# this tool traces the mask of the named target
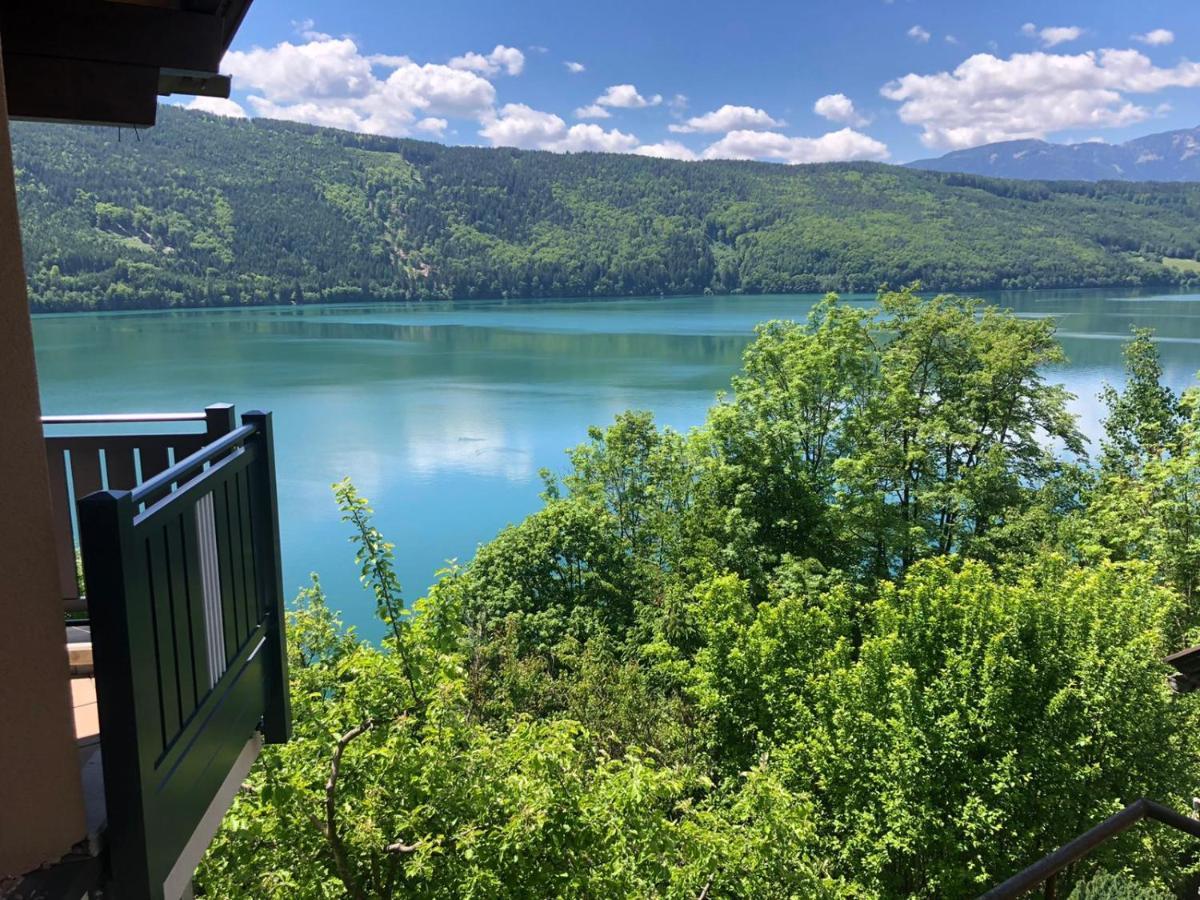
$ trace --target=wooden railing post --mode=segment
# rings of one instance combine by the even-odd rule
[[[204,410],[206,426],[206,443],[210,443],[234,430],[237,426],[236,410],[233,404],[225,403],[209,404]]]
[[[260,581],[260,603],[269,631],[267,646],[269,653],[263,731],[267,743],[286,743],[291,735],[290,694],[285,632],[285,606],[282,577],[275,461],[274,457],[272,420],[270,412],[252,411],[242,416],[243,424],[256,426],[254,439],[258,444],[259,454],[254,475],[257,518],[255,525]]]
[[[103,745],[102,761],[107,801],[108,836],[114,880],[121,886],[122,900],[150,900],[154,890],[148,882],[147,833],[144,791],[144,772],[151,770],[157,752],[151,741],[159,723],[139,722],[137,717],[157,708],[157,672],[141,670],[146,648],[153,646],[155,639],[144,596],[132,596],[144,582],[145,572],[130,571],[137,556],[132,538],[134,508],[129,491],[99,491],[84,498],[77,503],[82,555],[92,614],[92,635],[98,708]]]

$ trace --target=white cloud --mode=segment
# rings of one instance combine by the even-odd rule
[[[958,38],[952,34],[947,34],[943,37],[946,43],[952,45],[958,45],[960,42]]]
[[[1161,46],[1170,44],[1174,42],[1175,36],[1173,32],[1164,28],[1157,28],[1142,34],[1135,34],[1131,36],[1133,40],[1152,46]]]
[[[247,118],[247,114],[244,108],[234,100],[214,97],[196,96],[183,106],[187,109],[196,110],[211,114],[233,118]]]
[[[629,152],[639,145],[637,138],[614,129],[608,131],[595,124],[578,124],[568,128],[564,120],[555,114],[534,109],[525,104],[511,103],[485,118],[479,133],[494,146],[508,146],[526,149],[537,149],[565,152],[598,151],[603,152]]]
[[[273,47],[229,52],[224,59],[224,69],[234,76],[237,87],[252,92],[247,101],[257,115],[301,121],[312,124],[369,133],[396,135],[410,134],[416,120],[437,117],[479,118],[492,108],[497,97],[493,84],[476,72],[435,64],[419,64],[404,56],[364,56],[351,38],[321,38],[298,46],[285,41]],[[391,69],[382,78],[376,69]],[[516,65],[514,56],[504,65]]]
[[[858,113],[854,106],[853,101],[841,92],[820,97],[815,103],[813,108],[815,113],[831,121],[854,126],[861,126],[867,124],[868,119]]]
[[[519,103],[508,103],[499,112],[485,119],[480,134],[495,146],[507,146],[528,149],[537,149],[561,137],[566,132],[566,123],[557,115],[540,111]]]
[[[926,43],[931,39],[931,33],[920,25],[913,25],[907,32],[907,36],[920,43]]]
[[[595,103],[586,106],[577,108],[574,112],[575,117],[581,119],[606,119],[611,115],[606,108]]]
[[[545,148],[557,152],[582,152],[586,151],[620,153],[630,152],[639,145],[638,138],[615,129],[607,130],[596,124],[577,124],[570,127],[562,139]]]
[[[656,144],[645,144],[638,147],[634,152],[639,155],[659,158],[689,161],[697,159],[697,154],[683,144],[676,141],[667,140]]]
[[[576,61],[565,61],[564,65],[570,74],[579,74],[585,71],[586,69],[585,65]]]
[[[231,51],[224,57],[223,68],[234,76],[238,87],[264,92],[274,103],[291,103],[317,98],[359,99],[371,92],[373,80],[371,62],[360,54],[354,41],[347,39],[322,38],[298,45],[285,41],[269,49],[256,47],[249,51]]]
[[[648,98],[640,94],[633,84],[621,84],[608,87],[604,94],[596,99],[595,104],[601,106],[617,108],[637,109],[661,104],[663,99],[661,95],[656,94]]]
[[[681,93],[676,93],[668,103],[668,107],[676,114],[680,114],[689,107],[689,98],[685,95]]]
[[[1185,61],[1172,68],[1159,68],[1139,51],[1109,49],[1072,55],[1033,52],[1002,59],[990,54],[974,54],[952,71],[920,76],[912,72],[882,87],[883,96],[901,104],[898,112],[902,121],[923,127],[922,140],[929,148],[958,149],[1001,140],[1042,137],[1054,132],[1075,128],[1120,127],[1148,119],[1152,112],[1126,99],[1124,93],[1153,93],[1169,87],[1200,87],[1200,64]]]
[[[449,124],[445,118],[432,117],[428,117],[417,122],[415,126],[416,130],[429,134],[436,137],[442,137]]]
[[[739,129],[780,128],[784,123],[771,117],[765,110],[748,106],[738,106],[727,104],[711,112],[689,119],[683,124],[672,124],[668,126],[670,131],[677,133],[703,132],[712,133],[726,132]]]
[[[487,56],[472,52],[451,59],[448,64],[452,68],[477,72],[488,77],[493,77],[503,72],[513,76],[518,75],[524,70],[525,55],[518,49],[498,44]]]
[[[1022,33],[1030,37],[1039,39],[1045,47],[1052,47],[1062,43],[1070,42],[1076,40],[1083,35],[1084,31],[1080,26],[1052,26],[1039,29],[1035,24],[1028,22],[1022,26]]]
[[[294,32],[298,35],[306,40],[326,40],[332,37],[327,34],[316,30],[314,18],[306,18],[301,20],[292,20],[291,24]]]
[[[705,159],[760,159],[781,161],[791,163],[813,163],[855,160],[886,160],[890,154],[885,144],[849,127],[814,138],[791,137],[772,132],[748,130],[732,131],[706,149],[702,154]]]

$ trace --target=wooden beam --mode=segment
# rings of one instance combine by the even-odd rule
[[[93,61],[138,66],[216,72],[225,49],[225,23],[220,16],[177,10],[97,0],[40,0],[32,3],[0,3],[0,27],[5,55],[12,54]]]
[[[55,59],[4,52],[3,62],[9,116],[19,118],[144,127],[152,126],[156,119],[159,72],[157,68],[68,59]]]

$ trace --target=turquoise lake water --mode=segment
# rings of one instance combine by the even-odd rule
[[[701,423],[717,392],[726,387],[757,322],[805,316],[815,295],[348,306],[39,316],[34,325],[45,414],[195,410],[215,401],[274,411],[286,589],[291,593],[318,570],[334,605],[366,634],[376,634],[370,597],[358,585],[348,533],[333,504],[330,484],[348,474],[376,508],[378,526],[396,546],[397,566],[409,600],[421,595],[447,558],[469,559],[477,545],[539,506],[540,467],[563,470],[566,448],[585,440],[588,425],[605,423],[624,408],[652,409],[660,423],[682,430]],[[1024,315],[1055,316],[1070,363],[1053,375],[1078,396],[1074,406],[1086,434],[1097,434],[1100,416],[1096,396],[1105,381],[1121,382],[1121,345],[1132,325],[1151,326],[1158,334],[1167,379],[1178,388],[1191,383],[1200,365],[1200,294],[1107,291],[1009,292],[986,297]]]

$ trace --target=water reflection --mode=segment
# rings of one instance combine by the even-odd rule
[[[346,532],[333,507],[328,485],[348,474],[378,509],[378,524],[397,545],[398,567],[410,598],[419,594],[446,557],[469,557],[477,544],[538,506],[539,467],[563,468],[564,449],[584,439],[588,425],[606,422],[626,407],[652,409],[660,421],[682,430],[700,423],[717,390],[726,388],[755,325],[770,318],[802,318],[818,297],[786,296],[388,305],[197,311],[39,317],[34,324],[46,413],[148,411],[198,408],[217,399],[275,411],[287,588],[296,588],[317,568],[349,619],[371,630],[370,602],[358,588]],[[1156,328],[1167,377],[1176,388],[1190,384],[1200,363],[1200,295],[1061,291],[999,293],[986,298],[1029,316],[1055,316],[1070,362],[1053,374],[1078,396],[1073,406],[1086,433],[1097,434],[1101,417],[1095,397],[1105,382],[1120,382],[1121,344],[1134,324]]]

